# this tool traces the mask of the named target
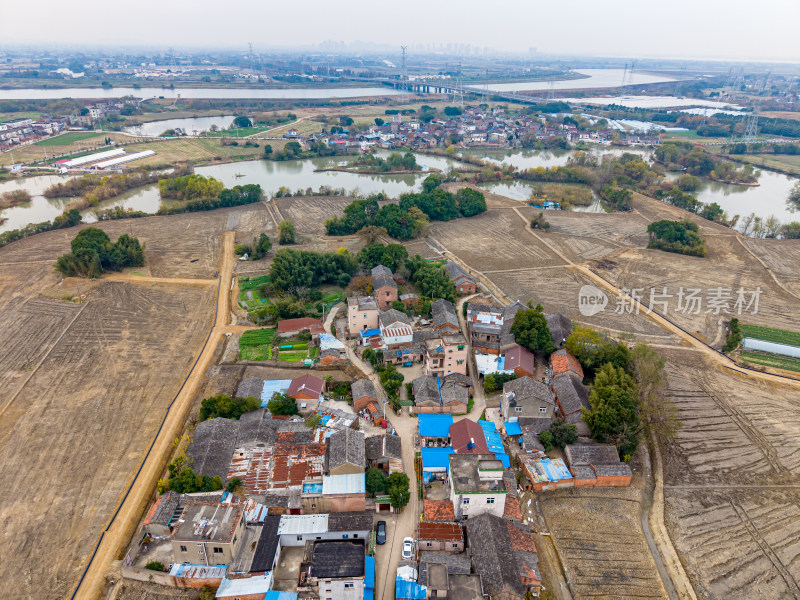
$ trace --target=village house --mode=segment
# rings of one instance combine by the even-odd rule
[[[468,355],[466,338],[461,333],[456,334],[444,335],[440,338],[428,339],[423,346],[424,354],[424,374],[435,377],[443,377],[451,373],[467,374],[467,359]]]
[[[558,348],[562,347],[565,342],[567,337],[572,333],[573,329],[571,320],[566,316],[559,312],[550,314],[546,315],[546,321],[554,343],[557,349]]]
[[[365,330],[378,328],[379,309],[377,303],[373,297],[348,297],[347,301],[348,307],[347,324],[348,322],[348,331],[351,336],[355,336],[360,332]]]
[[[381,434],[366,438],[365,443],[365,455],[367,468],[377,468],[383,471],[386,475],[396,472],[403,472],[402,455],[402,441],[400,436],[389,434]]]
[[[489,452],[483,428],[475,422],[465,418],[453,424],[450,428],[450,432],[451,446],[456,454],[485,454]]]
[[[591,410],[589,399],[589,389],[574,372],[567,372],[554,377],[551,382],[551,387],[554,392],[557,406],[565,422],[575,425],[578,436],[590,436],[589,427],[584,423],[582,409]]]
[[[566,446],[564,452],[567,463],[575,479],[575,486],[596,487],[626,487],[630,485],[632,477],[632,472],[629,465],[621,461],[614,445],[590,444],[574,444]]]
[[[358,379],[352,383],[351,388],[353,407],[357,413],[365,409],[371,402],[377,405],[378,401],[377,394],[373,382],[368,379]]]
[[[379,315],[379,326],[383,343],[384,349],[394,350],[411,345],[413,340],[413,330],[410,320],[406,314],[395,309],[390,308]]]
[[[325,333],[323,324],[319,319],[311,318],[297,318],[279,321],[277,327],[277,335],[280,337],[291,337],[296,336],[302,332],[309,332],[315,340],[321,334]]]
[[[365,433],[348,428],[346,428],[332,434],[326,438],[325,470],[328,475],[339,475],[365,473]]]
[[[555,399],[552,391],[548,386],[529,377],[521,377],[503,384],[503,393],[500,399],[502,417],[505,422],[514,417],[519,418],[523,417],[536,418],[552,418],[555,407]]]
[[[520,377],[533,377],[535,370],[535,361],[533,353],[518,344],[515,344],[505,352],[504,370],[512,372]]]
[[[541,589],[541,576],[538,563],[538,556],[529,527],[523,524],[505,520],[490,514],[483,514],[467,521],[465,525],[467,539],[473,569],[480,577],[483,587],[483,592],[493,600],[523,600],[530,595],[539,596]]]
[[[450,432],[449,428],[453,425],[453,419],[451,415],[427,414],[420,414],[418,418],[418,432],[419,444],[421,448],[437,448],[448,447],[450,443]]]
[[[575,357],[568,353],[565,348],[557,349],[550,357],[551,368],[553,377],[570,372],[576,375],[582,380],[584,376],[582,368],[579,362]]]
[[[360,539],[329,541],[321,540],[307,543],[300,569],[300,581],[298,585],[298,594],[305,596],[311,594],[321,600],[363,600],[365,591],[366,557],[365,541]]]
[[[326,475],[312,478],[306,477],[302,484],[301,502],[304,513],[331,513],[364,511],[366,499],[365,476],[362,472],[339,475]]]
[[[311,375],[305,375],[298,378],[293,379],[286,393],[297,401],[298,411],[301,415],[308,416],[316,412],[318,408],[320,399],[325,388],[325,380]]]
[[[423,375],[412,381],[412,391],[414,395],[414,401],[413,412],[417,414],[431,413],[465,414],[469,398],[469,393],[465,387],[452,380],[448,381],[433,376]]]
[[[452,303],[444,299],[438,299],[431,304],[433,328],[437,335],[454,335],[460,333],[459,321]]]
[[[425,550],[433,551],[460,552],[464,551],[464,539],[461,527],[458,523],[452,522],[429,522],[425,521],[419,523],[417,546],[418,551]]]
[[[398,300],[398,287],[396,282],[394,281],[392,271],[383,265],[378,265],[371,270],[373,293],[378,306],[382,311],[391,308],[393,302]]]
[[[514,336],[510,332],[516,312],[525,307],[521,303],[516,302],[506,307],[500,307],[488,304],[469,302],[467,312],[467,327],[473,349],[489,354],[502,354],[514,345],[515,341]]]
[[[448,261],[445,265],[445,270],[459,293],[465,295],[474,294],[477,288],[475,280],[458,264],[452,261]]]
[[[501,461],[496,458],[494,454],[449,454],[450,470],[450,494],[457,520],[465,520],[481,514],[488,513],[498,516],[504,515],[505,499],[507,492],[503,479],[504,467]]]
[[[216,502],[191,502],[186,507],[172,535],[172,545],[175,562],[205,565],[228,565],[234,560],[244,527],[244,514],[241,506]]]

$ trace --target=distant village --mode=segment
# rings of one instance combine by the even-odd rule
[[[235,600],[290,600],[294,599],[373,600],[378,572],[386,572],[397,600],[444,598],[455,600],[538,598],[543,590],[537,551],[520,499],[522,495],[578,486],[613,487],[630,485],[632,473],[614,446],[592,443],[580,409],[590,407],[581,364],[562,346],[572,330],[572,322],[560,312],[545,316],[556,351],[544,361],[516,342],[511,327],[522,303],[499,304],[475,276],[453,261],[443,266],[460,295],[470,299],[457,305],[441,298],[432,302],[430,318],[410,315],[392,306],[417,307],[416,295],[399,293],[404,279],[382,264],[370,270],[371,294],[348,297],[329,327],[316,318],[280,320],[276,331],[282,342],[301,336],[318,349],[300,376],[276,380],[250,375],[237,382],[236,398],[257,398],[261,406],[234,419],[216,417],[198,423],[185,452],[197,477],[220,478],[222,490],[187,493],[168,491],[158,496],[141,523],[121,566],[123,577],[181,588],[217,587],[216,598]],[[389,399],[366,359],[378,353],[386,363],[415,374],[399,407]],[[574,425],[578,438],[557,455],[547,452],[539,436],[557,421]],[[398,489],[375,491],[375,479],[391,481],[407,476],[417,481],[418,496]],[[503,381],[497,394],[488,396],[482,415],[472,410],[475,395],[482,392],[488,375]],[[271,414],[270,401],[290,397],[299,414]],[[349,383],[330,376],[346,372]],[[412,510],[411,520],[400,517]]]

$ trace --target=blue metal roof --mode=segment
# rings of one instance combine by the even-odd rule
[[[449,455],[454,453],[454,449],[450,446],[445,448],[422,448],[421,452],[423,469],[442,469],[449,470]]]
[[[558,481],[573,478],[562,459],[558,459],[554,461],[548,458],[540,460],[540,463],[544,469],[551,481]]]
[[[364,583],[366,589],[373,589],[375,586],[375,557],[367,556],[365,559],[365,579]]]
[[[427,596],[427,590],[425,586],[420,585],[415,582],[397,578],[396,581],[396,587],[395,598],[398,600],[425,600]]]
[[[381,334],[381,330],[379,329],[367,329],[359,332],[360,336],[364,338],[375,336],[380,336]]]
[[[502,462],[502,463],[505,468],[510,468],[510,459],[507,453],[495,453],[495,457]]]
[[[522,434],[521,427],[518,421],[512,421],[514,422],[508,421],[510,422],[505,422],[505,430],[507,435],[511,436],[520,435]]]
[[[296,593],[275,590],[271,590],[266,593],[264,600],[298,600],[298,594]]]
[[[292,380],[271,380],[265,381],[264,386],[261,393],[262,407],[267,405],[272,398],[274,393],[285,393],[290,387]]]
[[[499,434],[494,424],[488,421],[483,420],[479,420],[478,423],[483,429],[489,451],[493,453],[502,453],[505,451]]]
[[[419,437],[441,437],[445,438],[449,437],[449,429],[453,424],[453,420],[452,415],[420,414],[418,418],[419,424]]]

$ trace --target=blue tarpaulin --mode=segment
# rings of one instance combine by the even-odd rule
[[[422,458],[423,470],[436,471],[445,471],[449,470],[449,455],[454,453],[453,447],[447,447],[445,448],[422,448],[421,453]]]
[[[427,596],[427,590],[425,586],[420,585],[415,582],[397,578],[396,581],[396,589],[395,598],[398,600],[425,600]]]
[[[454,425],[452,415],[419,414],[418,418],[419,434],[420,437],[437,437],[448,438],[450,426]]]
[[[516,436],[522,434],[521,427],[518,421],[510,422],[505,422],[505,431],[508,436]]]
[[[375,557],[367,556],[365,559],[364,599],[366,600],[373,599],[375,583]]]

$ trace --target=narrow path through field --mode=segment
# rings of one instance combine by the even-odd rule
[[[740,236],[736,236],[738,243],[753,257],[759,262],[771,277],[776,284],[787,293],[800,301],[800,296],[794,293],[783,285],[772,270],[768,266],[765,261],[753,252],[743,241]]]
[[[110,566],[130,539],[157,481],[164,469],[172,448],[172,442],[184,426],[188,411],[224,334],[229,332],[231,279],[233,274],[235,233],[229,230],[224,235],[216,311],[212,316],[209,337],[192,369],[189,373],[169,409],[165,419],[130,486],[121,500],[120,506],[102,536],[96,551],[87,568],[84,578],[78,583],[72,598],[83,598],[95,600],[101,596],[105,583],[105,575]],[[133,281],[143,281],[133,275]],[[212,284],[216,280],[204,280]],[[198,280],[187,280],[196,284]],[[163,280],[152,278],[156,282]]]
[[[278,126],[268,130],[259,132],[245,137],[245,139],[250,138],[256,138],[267,137],[267,134],[286,128],[290,128],[300,122],[309,118],[308,116],[303,116],[294,121],[283,125]]]

